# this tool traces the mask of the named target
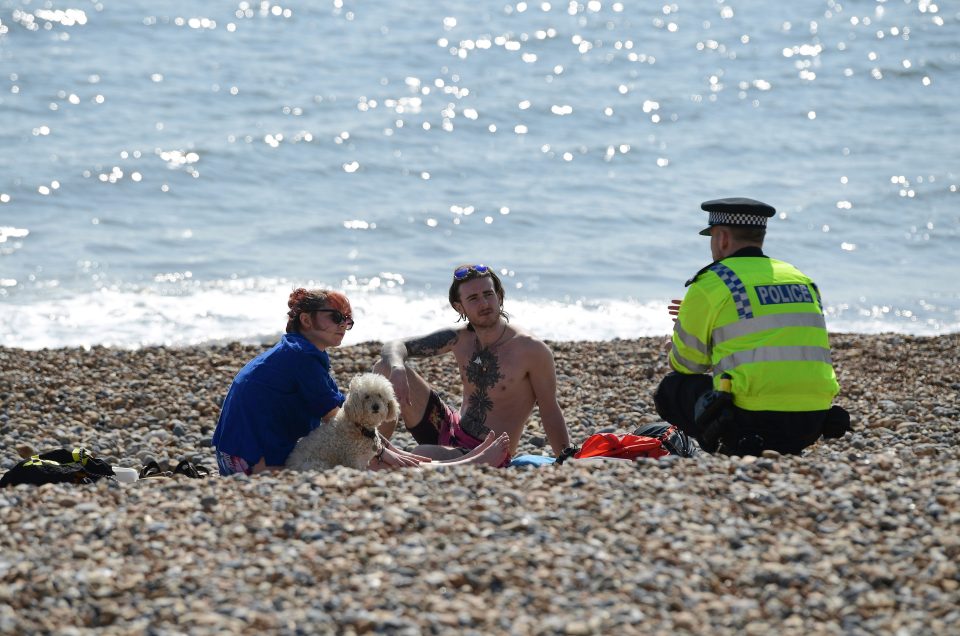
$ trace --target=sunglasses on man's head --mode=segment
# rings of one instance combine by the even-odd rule
[[[487,265],[478,264],[476,265],[465,266],[454,270],[454,278],[457,280],[462,280],[468,277],[472,271],[481,275],[488,273],[490,269]]]
[[[338,326],[345,322],[348,323],[346,329],[351,330],[355,323],[352,316],[343,314],[341,311],[334,309],[316,309],[311,311],[311,313],[319,311],[322,312],[330,313],[331,320]]]

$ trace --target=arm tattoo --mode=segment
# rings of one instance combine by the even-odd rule
[[[450,329],[438,331],[422,337],[414,338],[404,341],[409,356],[414,357],[428,357],[437,355],[439,351],[457,340],[457,331]]]

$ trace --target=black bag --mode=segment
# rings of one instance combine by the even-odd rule
[[[654,423],[641,426],[633,432],[634,435],[650,437],[657,439],[661,442],[663,448],[673,455],[691,458],[697,456],[697,451],[687,435],[675,426],[665,423]]]
[[[848,432],[852,430],[851,426],[850,415],[844,408],[834,404],[828,411],[822,429],[822,434],[824,438],[833,439],[841,438]]]
[[[0,478],[0,488],[21,484],[40,485],[50,483],[64,483],[85,484],[92,483],[106,476],[113,476],[112,466],[105,461],[94,458],[85,448],[76,448],[72,450],[60,449],[33,456],[18,463]]]

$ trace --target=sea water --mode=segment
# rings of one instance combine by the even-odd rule
[[[748,195],[776,206],[764,250],[797,266],[819,283],[831,331],[937,334],[960,331],[960,191],[960,6],[923,0],[762,2],[738,0],[663,2],[361,2],[0,0],[0,345],[19,347],[179,345],[232,340],[269,342],[284,328],[287,295],[297,286],[336,288],[350,296],[358,322],[344,344],[422,333],[454,323],[446,296],[453,268],[459,263],[485,263],[501,272],[512,319],[545,338],[594,340],[666,334],[672,327],[666,304],[684,293],[684,282],[710,260],[702,200]]]

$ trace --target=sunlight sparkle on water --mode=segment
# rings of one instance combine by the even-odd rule
[[[158,149],[155,152],[163,161],[168,163],[171,168],[192,164],[198,162],[200,157],[197,152],[185,152],[178,150],[165,151]]]
[[[0,226],[0,243],[4,243],[11,238],[23,238],[29,235],[29,230],[23,228],[19,228],[8,226]]]
[[[178,272],[162,273],[154,275],[154,281],[159,282],[178,282],[191,279],[193,275],[191,271],[187,271],[183,272]]]
[[[58,10],[41,9],[34,12],[35,16],[40,19],[52,23],[58,23],[66,27],[77,25],[85,25],[87,22],[87,16],[83,10],[76,9]]]

